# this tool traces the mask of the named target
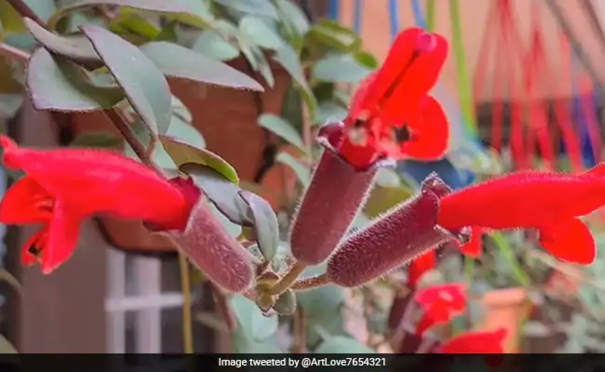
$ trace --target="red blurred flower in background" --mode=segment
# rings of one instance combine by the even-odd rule
[[[438,353],[455,354],[501,354],[504,352],[503,343],[507,335],[507,331],[503,328],[489,331],[472,331],[461,334],[449,340],[437,347],[436,352]],[[501,359],[490,359],[491,364],[497,364]]]
[[[518,228],[535,229],[539,230],[539,240],[544,249],[559,259],[578,264],[589,264],[593,262],[596,254],[594,238],[586,224],[578,219],[591,213],[605,204],[605,177],[601,176],[603,166],[599,166],[585,173],[576,175],[546,172],[519,172],[506,175],[460,190],[445,196],[440,201],[438,224],[453,231],[466,226],[473,228],[473,236],[470,242],[462,248],[465,253],[476,256],[481,252],[480,238],[483,231],[493,229],[514,229]]]
[[[453,284],[446,284],[433,286],[420,289],[416,292],[415,300],[421,307],[423,313],[416,326],[416,334],[421,335],[433,327],[440,324],[448,323],[455,317],[465,312],[467,299],[466,294],[466,288],[465,284],[455,283]]]
[[[179,230],[185,227],[197,196],[189,191],[183,193],[175,184],[168,181],[146,166],[123,156],[107,151],[87,149],[64,149],[42,150],[20,148],[12,139],[0,135],[0,145],[4,148],[3,163],[7,168],[22,170],[27,174],[11,186],[0,203],[0,222],[8,224],[42,224],[42,228],[31,237],[23,248],[22,261],[26,264],[41,261],[43,273],[48,274],[57,268],[71,256],[77,244],[82,220],[92,215],[107,214],[124,219],[144,220],[166,230]]]
[[[360,169],[366,169],[380,159],[386,157],[397,159],[408,157],[423,160],[435,160],[441,158],[446,150],[449,133],[447,119],[440,105],[428,92],[435,84],[448,53],[448,42],[440,35],[427,33],[419,28],[412,28],[399,33],[382,67],[376,72],[368,76],[360,85],[353,97],[348,117],[344,120],[344,128],[332,129],[333,133],[327,136],[331,145],[353,166]]]

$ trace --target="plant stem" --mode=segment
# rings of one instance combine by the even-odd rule
[[[332,281],[328,277],[326,273],[320,275],[312,277],[300,279],[293,283],[290,289],[295,290],[305,290],[320,287],[330,283]]]
[[[464,272],[466,280],[470,282],[473,279],[474,275],[474,271],[475,267],[473,258],[466,256],[464,256]]]
[[[285,291],[296,281],[300,274],[304,271],[307,266],[303,264],[296,262],[290,269],[282,279],[273,286],[267,289],[266,293],[270,295],[279,295]]]
[[[184,298],[182,311],[183,319],[183,327],[182,325],[184,352],[186,354],[193,354],[193,340],[191,322],[192,317],[191,312],[191,285],[189,271],[189,264],[186,256],[179,252],[179,262],[181,285]]]
[[[0,55],[4,56],[10,59],[16,60],[20,62],[27,62],[30,56],[28,53],[23,51],[19,49],[4,43],[0,43]]]
[[[137,156],[147,165],[151,167],[162,176],[166,176],[161,168],[152,160],[145,147],[136,136],[136,135],[131,128],[126,119],[117,108],[113,108],[104,111],[109,118],[131,147]]]
[[[510,245],[503,234],[499,233],[493,233],[492,238],[496,245],[508,262],[515,278],[521,286],[526,287],[530,284],[530,277],[526,274],[517,261],[514,253]]]
[[[29,18],[40,25],[41,27],[46,28],[46,24],[28,5],[21,0],[6,0],[21,16]]]

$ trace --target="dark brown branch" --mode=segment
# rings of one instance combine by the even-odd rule
[[[21,16],[29,18],[38,23],[41,27],[46,28],[46,24],[28,5],[21,0],[6,0]]]

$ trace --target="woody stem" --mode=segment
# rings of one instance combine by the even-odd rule
[[[270,295],[278,295],[284,292],[289,289],[299,276],[305,269],[307,266],[303,264],[296,262],[284,276],[283,278],[274,285],[266,290],[266,293]]]
[[[26,17],[31,19],[42,27],[46,29],[46,24],[26,3],[21,0],[6,0],[21,16]]]

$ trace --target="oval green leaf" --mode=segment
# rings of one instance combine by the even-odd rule
[[[225,64],[207,57],[199,53],[176,44],[165,42],[150,42],[140,47],[141,51],[166,75],[171,77],[191,80],[209,84],[234,88],[239,89],[247,89],[260,92],[264,91],[263,87],[256,81],[247,75]]]
[[[250,15],[246,15],[239,20],[239,27],[240,35],[250,44],[256,45],[267,49],[276,50],[284,45],[285,41],[276,31],[271,28],[262,20],[257,17]]]
[[[215,2],[226,7],[229,7],[241,12],[251,14],[266,16],[273,18],[277,18],[277,12],[273,3],[269,0],[240,0],[236,1],[230,0],[215,0]]]
[[[317,314],[324,314],[333,312],[345,302],[345,294],[343,289],[335,285],[329,284],[318,288],[297,292],[298,301],[301,306],[309,316],[313,316]],[[325,273],[326,264],[321,264],[316,266],[312,266],[308,268],[301,274],[301,278],[311,277]]]
[[[192,49],[204,55],[219,61],[227,61],[236,58],[240,53],[239,49],[228,42],[216,32],[212,31],[203,31],[198,37],[192,47]]]
[[[152,0],[81,0],[73,2],[69,5],[57,10],[50,18],[47,22],[48,29],[55,30],[60,20],[68,14],[75,11],[79,11],[98,6],[122,6],[141,10],[164,13],[173,13],[187,15],[192,17],[196,17],[196,14],[192,13],[188,7],[182,3],[178,1]]]
[[[324,81],[342,83],[357,83],[373,71],[361,65],[351,55],[345,54],[341,54],[339,55],[331,55],[317,62],[314,66],[312,73],[313,79],[320,81]]]
[[[255,194],[249,191],[241,190],[238,195],[242,198],[250,212],[253,223],[256,233],[256,239],[260,250],[266,260],[271,261],[276,254],[279,244],[279,226],[277,218],[271,206],[266,200]],[[244,215],[247,215],[244,210]]]
[[[26,80],[29,93],[35,108],[39,110],[48,110],[69,112],[74,111],[79,112],[100,110],[113,107],[126,97],[120,88],[103,87],[95,85],[90,78],[88,72],[64,57],[51,55],[45,48],[40,47],[32,55],[29,61]]]
[[[241,188],[236,184],[211,167],[194,163],[187,163],[180,166],[180,170],[191,177],[194,182],[223,215],[230,221],[239,225],[246,225],[248,221],[247,215],[242,214],[241,205],[243,201],[239,195]]]
[[[280,152],[276,157],[276,161],[288,166],[293,170],[299,181],[305,188],[309,185],[311,177],[311,173],[309,169],[297,159],[289,153],[285,152]]]
[[[24,18],[24,22],[27,28],[34,38],[47,49],[55,53],[68,57],[68,58],[92,68],[96,68],[103,65],[102,61],[87,38],[82,36],[64,37],[56,34],[45,29],[29,18]]]
[[[313,25],[309,31],[309,36],[313,37],[325,45],[341,52],[345,52],[358,49],[361,44],[361,40],[358,34],[351,29],[334,20],[324,19]]]
[[[135,46],[116,35],[98,26],[88,25],[80,28],[91,42],[96,52],[100,56],[118,84],[123,88],[132,107],[151,130],[157,133],[165,133],[169,126],[171,117],[171,96],[169,86],[164,76],[154,63],[150,60]]]
[[[273,59],[281,65],[291,76],[303,92],[303,98],[308,107],[311,117],[314,117],[317,105],[316,99],[309,86],[297,52],[289,44],[285,44],[281,48],[277,50]]]
[[[118,148],[123,144],[123,139],[109,133],[103,132],[90,132],[81,135],[75,138],[69,145],[69,147],[99,148]]]
[[[228,301],[238,321],[238,330],[252,340],[257,341],[261,341],[266,340],[271,337],[277,332],[278,326],[278,321],[277,316],[272,316],[268,317],[264,316],[256,304],[241,295],[237,294]]]
[[[214,169],[235,184],[239,184],[239,178],[235,169],[227,162],[219,156],[208,150],[198,148],[184,141],[165,135],[160,135],[159,140],[166,151],[178,167],[188,163],[204,165]]]
[[[284,119],[278,116],[272,114],[264,113],[258,117],[258,124],[262,127],[272,132],[277,135],[283,139],[287,142],[298,147],[302,152],[306,152],[302,137],[290,123]]]

